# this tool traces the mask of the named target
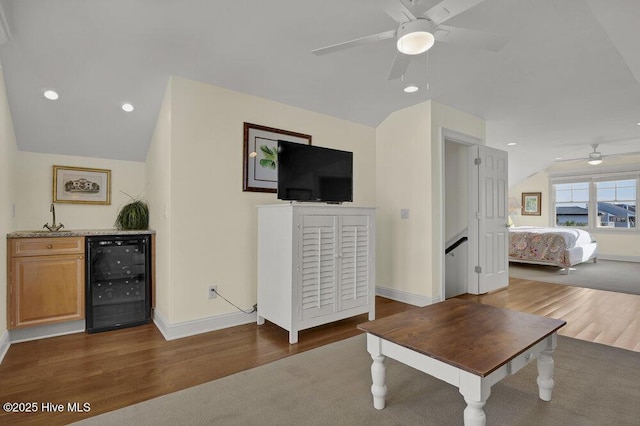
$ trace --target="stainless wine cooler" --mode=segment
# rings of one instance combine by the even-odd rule
[[[150,322],[151,306],[150,235],[111,235],[109,236],[95,236],[86,238],[86,284],[86,328],[89,333],[111,330],[144,324]]]

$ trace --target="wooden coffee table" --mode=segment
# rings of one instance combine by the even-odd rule
[[[450,299],[442,302],[362,324],[357,327],[367,333],[367,349],[373,360],[371,370],[373,383],[371,389],[375,409],[384,409],[386,395],[384,358],[389,357],[444,381],[457,387],[467,403],[464,413],[464,425],[485,425],[486,417],[483,408],[490,394],[491,386],[507,376],[515,373],[537,357],[539,397],[543,400],[550,401],[554,385],[552,353],[557,343],[557,330],[565,325],[565,321],[513,311],[459,299]]]

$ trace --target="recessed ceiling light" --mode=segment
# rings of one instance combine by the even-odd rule
[[[508,145],[506,146],[514,146],[518,144],[515,142],[511,142],[506,144]]]
[[[128,103],[124,103],[123,105],[122,103],[122,109],[126,112],[132,112],[134,110],[134,106],[132,104]]]
[[[419,90],[418,86],[414,85],[408,85],[402,90],[407,93],[413,93]]]
[[[556,157],[554,160],[558,161],[563,159],[563,157]]]
[[[50,100],[57,100],[59,97],[58,93],[56,91],[52,90],[46,90],[44,93],[44,97]]]

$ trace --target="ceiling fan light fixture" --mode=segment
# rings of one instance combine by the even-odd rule
[[[603,161],[601,155],[601,153],[597,152],[593,152],[589,154],[589,158],[587,163],[590,165],[598,165],[602,163]]]
[[[435,26],[432,22],[426,19],[416,19],[418,20],[411,21],[401,24],[397,32],[397,48],[401,53],[409,55],[416,55],[424,52],[430,49],[433,45],[435,41],[433,34]]]

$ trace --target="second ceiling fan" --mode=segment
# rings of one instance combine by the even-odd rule
[[[497,52],[509,41],[506,37],[474,30],[466,29],[444,25],[442,23],[486,0],[379,0],[384,11],[399,24],[399,28],[312,50],[313,54],[322,55],[349,48],[389,39],[396,38],[397,53],[388,77],[389,80],[400,78],[404,73],[412,56],[427,51],[436,42],[443,42],[463,45],[474,48]]]

